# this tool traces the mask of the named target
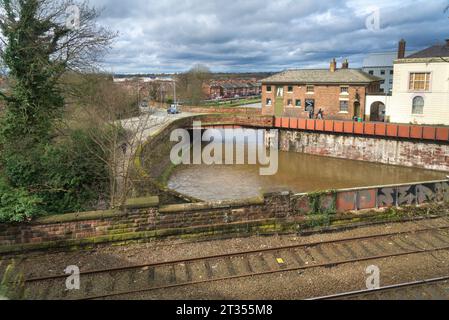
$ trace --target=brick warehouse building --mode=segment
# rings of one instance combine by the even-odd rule
[[[347,60],[343,63],[341,69],[337,69],[337,64],[334,58],[329,69],[313,69],[289,70],[262,80],[262,105],[264,114],[269,115],[308,118],[310,109],[316,114],[322,108],[325,119],[352,120],[355,116],[364,118],[365,110],[365,99],[367,94],[379,93],[382,79],[368,74],[358,69],[350,69]]]

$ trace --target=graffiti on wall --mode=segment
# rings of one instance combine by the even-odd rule
[[[395,187],[387,186],[389,187],[379,187],[377,190],[377,200],[373,205],[367,208],[381,208],[397,206],[419,205],[425,203],[449,201],[449,181],[440,181],[442,182],[428,183],[421,183],[412,185],[404,186],[403,185]],[[356,209],[362,209],[360,206]],[[357,191],[359,194],[361,191]]]
[[[330,193],[323,193],[318,200],[320,205],[319,211],[324,212],[328,212],[333,209],[339,212],[344,212],[358,210],[407,206],[436,202],[436,203],[449,202],[449,180],[435,182],[393,186],[381,186],[376,188],[364,189],[345,190],[335,191],[334,196]],[[311,197],[316,197],[316,195],[303,195],[295,199],[293,204],[298,214],[306,214],[312,212]]]

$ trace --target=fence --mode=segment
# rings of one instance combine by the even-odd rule
[[[314,131],[321,132],[350,134],[383,137],[410,139],[438,141],[439,142],[449,142],[449,127],[426,126],[402,124],[394,124],[367,122],[338,121],[336,120],[325,120],[294,118],[275,118],[275,127],[288,129]]]

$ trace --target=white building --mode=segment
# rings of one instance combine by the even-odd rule
[[[399,59],[394,62],[393,93],[386,106],[386,116],[392,123],[410,123],[436,125],[439,124],[449,125],[449,38],[444,45],[436,45],[411,55],[403,59]]]
[[[405,57],[406,54],[410,55],[416,52],[405,52],[405,47],[406,45],[405,40],[401,40],[398,51],[396,52],[373,53],[366,56],[363,62],[362,68],[364,72],[381,78],[385,81],[381,86],[381,92],[387,94],[392,94],[393,84],[394,66],[394,62],[396,59]]]
[[[393,64],[394,60],[398,58],[398,52],[388,52],[386,53],[376,53],[370,54],[364,59],[362,68],[364,72],[382,78],[384,81],[380,88],[381,92],[388,94],[391,94],[393,85]]]

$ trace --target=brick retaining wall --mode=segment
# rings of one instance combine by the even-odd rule
[[[382,212],[371,211],[375,209],[417,205],[449,203],[449,180],[423,183],[340,190],[311,194],[293,194],[289,192],[265,194],[263,197],[238,201],[227,201],[165,205],[160,205],[157,197],[133,200],[129,201],[122,211],[105,211],[51,216],[39,219],[30,223],[14,225],[0,225],[0,253],[15,252],[30,249],[41,249],[114,242],[135,241],[168,236],[175,236],[229,234],[236,232],[253,233],[288,231],[297,231],[307,227],[310,221],[324,221],[328,223],[333,220],[348,219],[346,213],[350,212],[360,219],[357,210],[371,210],[368,216],[376,218],[382,217]]]
[[[211,107],[191,106],[183,106],[180,108],[182,112],[203,113],[209,113],[232,114],[239,114],[258,115],[262,115],[262,109],[253,108],[235,107]]]

